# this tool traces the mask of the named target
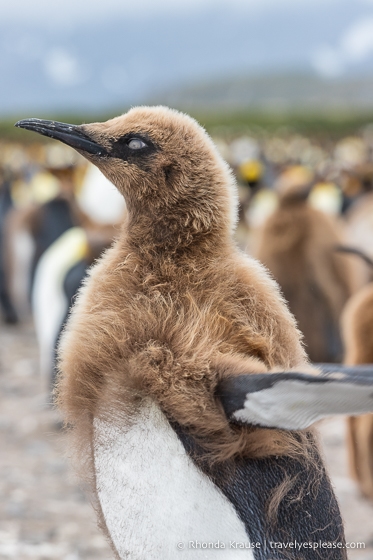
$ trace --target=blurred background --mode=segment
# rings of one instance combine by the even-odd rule
[[[236,240],[242,250],[260,259],[278,281],[303,334],[307,352],[313,362],[373,363],[373,119],[373,0],[137,0],[79,0],[14,0],[0,3],[0,545],[0,559],[108,559],[113,556],[95,524],[95,517],[85,494],[69,467],[61,420],[52,405],[56,346],[73,298],[91,264],[116,237],[126,206],[112,185],[69,148],[13,126],[21,118],[34,117],[77,123],[105,120],[140,104],[162,104],[186,111],[203,123],[237,177],[240,203]],[[364,543],[364,548],[350,550],[352,560],[373,560],[373,420],[370,414],[360,419],[330,419],[320,425],[322,445],[346,524],[347,541]]]

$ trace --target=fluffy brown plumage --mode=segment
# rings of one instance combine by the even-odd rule
[[[129,133],[143,134],[157,147],[152,154],[142,159],[90,158],[124,195],[129,210],[119,238],[92,270],[73,310],[61,344],[58,400],[68,421],[82,438],[88,439],[92,416],[119,414],[130,404],[136,410],[136,402],[147,395],[156,400],[166,415],[191,431],[216,460],[221,460],[241,454],[258,457],[283,453],[292,455],[306,452],[306,434],[230,426],[213,392],[221,376],[304,366],[306,360],[294,320],[283,301],[276,285],[257,262],[241,254],[232,240],[235,212],[235,189],[232,177],[208,136],[193,119],[168,108],[134,108],[126,114],[110,121],[82,126],[84,132],[107,149]]]
[[[357,364],[373,364],[373,285],[369,284],[350,299],[343,313],[342,320],[343,334],[346,351],[345,362],[352,365]],[[348,445],[351,473],[357,481],[362,492],[366,496],[373,500],[373,414],[368,414],[358,417],[351,417],[347,420],[348,424]]]
[[[335,223],[326,215],[307,204],[304,192],[282,198],[277,210],[268,219],[260,232],[256,256],[271,272],[279,284],[293,314],[303,335],[307,352],[312,362],[327,362],[340,361],[342,357],[342,346],[339,330],[339,321],[343,306],[355,289],[356,281],[353,268],[355,263],[350,257],[336,253],[335,247],[341,244],[341,236]]]

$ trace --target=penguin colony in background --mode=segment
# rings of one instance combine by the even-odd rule
[[[7,217],[13,208],[13,204],[10,191],[11,189],[11,184],[0,167],[0,312],[5,322],[11,324],[17,323],[18,317],[9,292],[6,270],[5,231],[5,224]]]
[[[358,279],[351,258],[336,251],[337,247],[343,242],[337,227],[330,217],[308,204],[307,199],[311,184],[293,183],[282,190],[279,184],[279,206],[264,224],[259,234],[258,246],[255,255],[271,272],[278,283],[303,335],[307,353],[312,362],[340,362],[343,358],[343,348],[339,328],[340,317],[345,304],[357,287]]]
[[[68,143],[96,165],[125,197],[128,213],[117,241],[91,270],[69,318],[61,343],[58,400],[67,422],[73,426],[81,461],[90,474],[100,520],[118,559],[173,560],[180,554],[189,560],[209,557],[206,548],[219,548],[219,559],[237,559],[239,549],[245,548],[244,557],[253,559],[288,558],[283,543],[329,542],[328,559],[347,558],[339,510],[310,425],[321,417],[338,412],[357,413],[372,411],[371,374],[353,376],[338,366],[339,376],[309,369],[296,325],[275,283],[258,262],[242,254],[231,239],[236,217],[236,193],[233,178],[205,131],[190,117],[163,107],[141,107],[106,122],[77,126],[35,119],[21,121],[16,125]],[[291,557],[314,559],[316,548],[306,545]]]
[[[48,170],[58,181],[60,192],[56,193],[48,202],[30,204],[23,208],[15,208],[8,214],[6,223],[4,225],[4,255],[6,262],[8,291],[19,319],[23,319],[28,315],[30,307],[30,298],[33,289],[36,270],[41,257],[55,241],[69,229],[82,223],[84,217],[80,211],[74,199],[73,193],[74,183],[73,177],[74,171],[70,166]]]

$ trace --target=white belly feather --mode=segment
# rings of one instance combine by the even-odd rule
[[[132,425],[123,427],[98,419],[94,420],[94,450],[97,492],[109,533],[121,559],[142,560],[174,560],[178,558],[188,560],[212,559],[218,556],[220,560],[235,560],[239,551],[230,548],[230,541],[249,543],[245,528],[231,504],[209,478],[198,469],[187,455],[181,442],[156,404],[146,399]],[[196,543],[224,543],[226,548],[217,550],[194,548]],[[254,559],[252,550],[240,550],[239,557],[248,560]]]

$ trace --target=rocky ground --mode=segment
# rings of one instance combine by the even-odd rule
[[[350,542],[352,547],[356,543],[364,543],[366,549],[350,549],[348,556],[350,560],[373,560],[373,503],[361,496],[355,483],[348,475],[348,466],[345,429],[345,421],[339,417],[321,422],[320,431],[326,461],[339,502],[345,525],[346,541]]]
[[[0,342],[0,559],[75,560],[107,560],[113,558],[110,548],[96,527],[94,513],[70,471],[66,457],[65,441],[59,429],[59,418],[47,403],[46,383],[38,375],[38,359],[35,335],[31,325],[21,327],[5,328],[1,325]]]
[[[111,551],[96,527],[94,514],[91,507],[69,469],[66,458],[65,440],[59,429],[59,418],[47,403],[46,382],[39,377],[36,341],[32,325],[28,324],[21,327],[0,327],[0,559],[75,560],[108,560],[113,558]],[[344,422],[339,419],[333,419],[322,424],[321,431],[326,457],[345,520],[347,541],[365,543],[365,550],[351,550],[350,555],[351,560],[373,560],[373,505],[361,498],[353,481],[348,477],[346,454],[344,442]]]

